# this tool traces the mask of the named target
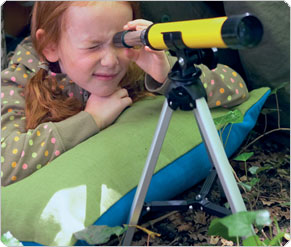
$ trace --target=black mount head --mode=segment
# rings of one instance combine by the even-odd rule
[[[171,83],[166,94],[168,101],[169,106],[174,110],[178,108],[186,111],[191,110],[195,108],[195,100],[202,97],[206,97],[206,93],[204,88],[200,79],[201,74],[201,70],[194,65],[204,64],[210,69],[216,68],[217,64],[216,49],[195,49],[187,48],[184,44],[180,32],[166,32],[168,33],[163,33],[164,41],[169,49],[171,55],[176,56],[177,60],[168,76],[171,81]]]

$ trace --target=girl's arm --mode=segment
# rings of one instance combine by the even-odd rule
[[[196,66],[202,70],[202,74],[200,78],[206,91],[207,97],[207,101],[210,108],[213,108],[221,106],[224,107],[231,107],[242,103],[248,99],[248,90],[244,81],[240,75],[228,66],[224,65],[218,64],[216,69],[210,70],[206,65],[200,65]],[[146,75],[145,82],[146,89],[151,92],[157,92],[155,93],[165,94],[166,91],[170,82],[167,78],[164,83],[160,83],[153,79],[150,75]],[[175,58],[169,56],[169,60],[172,66]]]
[[[25,131],[25,120],[24,107],[25,103],[24,96],[24,88],[18,85],[9,79],[17,79],[17,75],[10,72],[7,75],[2,72],[2,90],[1,95],[2,99],[1,112],[2,116],[1,125],[2,129],[1,134],[1,177],[2,185],[5,186],[18,181],[30,175],[50,162],[60,155],[98,132],[99,130],[94,120],[90,114],[83,111],[74,116],[62,121],[54,123],[50,122],[41,124],[35,129]]]

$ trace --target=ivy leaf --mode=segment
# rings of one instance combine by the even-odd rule
[[[258,169],[260,168],[256,166],[253,166],[248,169],[251,174],[254,175],[256,174]]]
[[[248,184],[252,187],[256,185],[260,180],[259,178],[252,178],[250,182]]]
[[[243,246],[262,246],[264,245],[262,241],[261,241],[257,235],[252,235],[254,236],[251,236],[247,238],[244,240],[243,241]]]
[[[251,225],[256,222],[258,225],[265,224],[270,222],[269,216],[269,212],[264,210],[260,210],[258,211],[249,211],[239,212],[219,219],[217,218],[212,221],[209,228],[208,233],[209,235],[213,235],[220,236],[228,240],[235,241],[237,237],[246,237],[254,235]]]
[[[280,246],[280,241],[281,243],[283,236],[284,238],[285,233],[283,232],[279,232],[269,243],[270,246]]]
[[[217,218],[212,221],[209,228],[208,233],[209,235],[213,235],[220,236],[228,240],[235,241],[237,237],[240,237],[252,235],[252,229],[251,224],[255,221],[255,217],[253,212],[239,212],[219,219]]]
[[[270,217],[270,212],[266,210],[261,210],[257,211],[257,212],[255,221],[256,225],[261,226],[270,225],[272,223]]]
[[[263,171],[272,169],[273,167],[272,165],[268,165],[263,167],[258,167],[252,166],[254,167],[249,168],[250,173],[254,175],[254,174],[258,174]]]
[[[240,161],[246,161],[255,154],[253,153],[255,152],[246,152],[244,153],[243,153],[234,158],[233,160]]]
[[[219,126],[223,126],[230,123],[232,124],[236,123],[240,123],[243,122],[243,117],[242,113],[238,110],[233,110],[235,111],[229,111],[226,115],[219,117],[215,118],[214,121],[215,125]]]
[[[251,185],[241,182],[238,183],[238,184],[244,187],[247,191],[251,191],[252,187]]]
[[[111,236],[115,235],[119,236],[124,233],[127,229],[129,227],[120,227],[122,226],[111,227],[104,225],[92,225],[81,231],[74,233],[74,235],[78,240],[82,240],[86,241],[89,245],[94,245],[107,243],[110,240]]]

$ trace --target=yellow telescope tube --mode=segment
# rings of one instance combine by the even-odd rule
[[[162,50],[167,49],[167,45],[165,43],[163,39],[163,33],[181,31],[182,39],[184,44],[189,48],[204,48],[208,47],[227,48],[227,46],[224,42],[221,35],[221,28],[227,17],[223,17],[221,18],[205,19],[174,22],[155,24],[150,27],[147,38],[149,43],[151,47]]]
[[[195,48],[200,49],[217,47],[215,48],[231,48],[235,49],[247,47],[255,47],[260,41],[263,34],[263,27],[258,18],[248,13],[240,15],[227,17],[222,17],[194,20],[161,23],[153,24],[146,29],[141,31],[126,31],[117,33],[113,38],[113,42],[116,47],[125,47],[130,48],[141,45],[147,45],[153,49],[160,50],[169,49],[168,45],[174,42],[182,43],[185,48]],[[178,40],[166,40],[172,32],[180,35],[174,35],[170,37]]]

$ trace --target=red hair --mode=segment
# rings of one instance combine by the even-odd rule
[[[58,83],[55,77],[49,75],[45,69],[41,68],[39,70],[28,82],[25,89],[26,104],[25,108],[26,120],[26,129],[35,129],[39,124],[50,121],[55,122],[61,121],[76,114],[84,109],[84,104],[77,99],[64,94],[61,88],[59,88]],[[63,18],[65,11],[73,4],[88,4],[88,2],[58,1],[36,1],[34,4],[31,23],[31,36],[34,47],[41,61],[46,61],[43,51],[49,44],[57,44],[60,40],[62,27],[64,23]],[[134,64],[130,64],[129,69],[127,73],[120,83],[120,86],[127,89],[131,98],[135,101],[147,95],[141,82],[145,73]],[[139,3],[129,1],[133,11],[133,19],[140,18]],[[45,32],[45,38],[39,39],[36,38],[36,31],[42,28]],[[55,64],[50,64],[50,69],[52,69]]]

